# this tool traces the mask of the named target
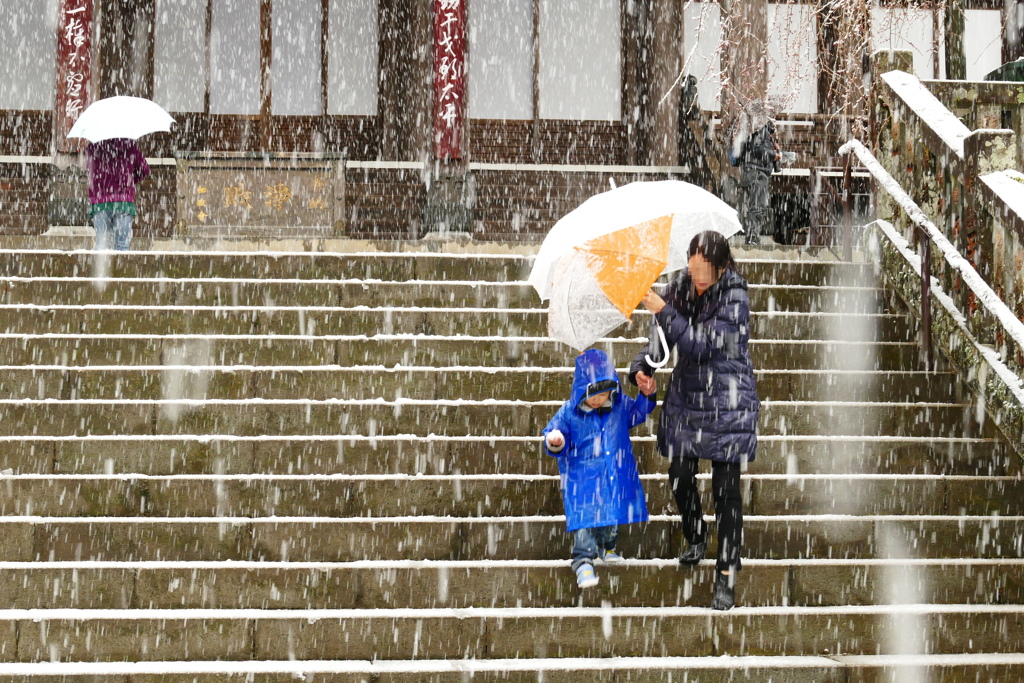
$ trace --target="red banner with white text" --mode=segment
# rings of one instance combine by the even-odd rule
[[[466,35],[464,0],[434,0],[434,58],[433,62],[434,108],[434,154],[439,159],[461,159],[465,108],[465,57]]]
[[[60,0],[60,14],[58,19],[56,100],[54,109],[57,150],[67,152],[77,151],[79,140],[68,140],[67,136],[81,112],[91,103],[91,78],[92,74],[91,51],[91,42],[93,23],[93,0]]]

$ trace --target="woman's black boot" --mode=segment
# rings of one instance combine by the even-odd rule
[[[679,556],[679,563],[682,565],[697,565],[704,557],[707,545],[706,541],[688,545]]]
[[[712,609],[722,611],[731,609],[734,605],[735,573],[725,574],[717,571],[714,594],[712,604]]]

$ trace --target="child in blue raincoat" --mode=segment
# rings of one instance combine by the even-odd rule
[[[616,551],[618,524],[642,522],[648,520],[648,510],[629,436],[632,428],[645,422],[656,406],[656,381],[649,377],[639,387],[640,393],[635,399],[622,392],[615,367],[604,352],[592,348],[577,357],[570,399],[558,411],[543,431],[545,447],[548,454],[557,458],[568,533],[573,533],[572,565],[580,589],[598,584],[593,565],[595,558],[610,563],[623,559]]]

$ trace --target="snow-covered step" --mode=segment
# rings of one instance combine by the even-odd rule
[[[187,364],[191,367],[224,366],[227,371],[334,366],[338,369],[369,366],[381,371],[397,371],[404,368],[463,366],[491,372],[506,368],[523,369],[556,367],[571,373],[573,354],[565,345],[538,336],[387,334],[359,335],[193,335],[0,333],[0,342],[8,345],[7,363],[11,373],[24,366],[66,366],[70,368],[92,366],[118,366],[131,373],[137,367]],[[850,341],[808,338],[804,339],[753,339],[750,344],[751,358],[757,370],[921,370],[918,347],[913,341]],[[621,366],[630,362],[647,340],[633,336],[608,338],[599,343]]]
[[[251,252],[153,251],[122,254],[106,254],[100,262],[92,251],[29,250],[0,250],[0,274],[21,277],[59,277],[96,276],[98,267],[102,276],[135,278],[156,277],[184,278],[209,277],[332,279],[358,278],[390,280],[434,279],[439,280],[523,280],[528,277],[533,258],[525,254],[495,254],[383,251],[343,253],[335,252]],[[850,272],[861,272],[868,269],[849,268]]]
[[[0,331],[11,333],[122,333],[173,334],[186,332],[226,334],[337,335],[345,334],[368,335],[396,333],[442,335],[499,336],[545,336],[547,321],[547,308],[497,308],[450,306],[384,306],[362,307],[265,305],[253,306],[124,305],[110,304],[0,304]],[[794,338],[895,341],[909,340],[907,315],[886,313],[856,314],[841,312],[782,312],[754,311],[751,315],[751,338],[770,339],[790,339]],[[646,334],[650,314],[638,311],[633,318],[635,331],[627,329],[626,334]]]
[[[57,301],[80,305],[94,304],[247,305],[263,305],[273,302],[320,306],[400,306],[455,305],[498,308],[515,307],[533,308],[541,304],[539,295],[528,282],[420,280],[387,280],[354,278],[313,280],[297,278],[178,278],[158,277],[142,278],[50,277],[28,278],[0,276],[4,304],[22,304]],[[767,283],[750,285],[749,292],[752,311],[842,311],[865,313],[878,308],[882,290],[874,286],[796,285]]]
[[[414,434],[469,435],[485,430],[490,433],[525,436],[539,434],[561,404],[561,400],[539,401],[482,399],[310,399],[26,399],[0,399],[0,435],[17,435],[218,434],[257,435],[364,434],[369,427],[380,435]],[[915,436],[985,436],[976,423],[976,411],[968,404],[948,403],[821,401],[772,401],[762,401],[758,430],[763,434],[854,435],[897,434]],[[637,430],[641,435],[655,428],[653,420]]]
[[[616,607],[612,604],[606,607],[352,610],[150,609],[112,610],[0,610],[0,624],[18,625],[17,655],[4,658],[29,661],[204,660],[322,660],[326,652],[334,657],[361,660],[435,659],[458,653],[460,659],[636,656],[767,656],[819,654],[877,655],[900,629],[915,629],[903,646],[931,654],[958,655],[967,652],[1018,655],[1024,642],[1024,631],[1018,628],[1024,609],[1018,605],[941,605],[927,604],[827,607],[739,607],[724,613],[712,613],[705,607]]]
[[[882,655],[730,656],[665,657],[661,656],[542,657],[387,660],[292,660],[199,661],[47,662],[10,665],[12,674],[32,676],[59,676],[71,682],[82,676],[97,683],[120,682],[125,676],[186,675],[195,683],[222,681],[224,676],[257,676],[263,674],[287,674],[305,678],[319,674],[375,677],[394,683],[429,681],[522,677],[526,680],[566,681],[585,676],[587,680],[614,680],[615,675],[626,680],[724,679],[741,672],[752,680],[777,681],[814,681],[818,683],[845,683],[850,680],[872,680],[886,676],[928,676],[930,680],[1019,680],[1024,674],[1024,655],[1013,653],[967,653],[963,654]]]
[[[136,473],[155,474],[196,473],[381,474],[408,473],[443,474],[545,473],[550,464],[537,435],[519,436],[481,431],[465,436],[351,434],[301,434],[286,436],[259,434],[91,434],[58,436],[35,434],[0,436],[0,468],[19,473]],[[1020,466],[1003,444],[991,438],[948,436],[923,437],[887,435],[804,435],[788,433],[759,436],[758,457],[751,471],[780,474],[817,473],[924,473],[993,476],[1018,474]],[[660,472],[668,468],[665,460],[656,452],[654,436],[633,436],[634,452],[644,471]]]
[[[0,591],[7,609],[59,608],[118,609],[137,607],[154,609],[235,608],[302,609],[316,606],[328,608],[545,607],[594,606],[608,599],[618,606],[670,605],[704,605],[714,582],[713,560],[707,558],[697,567],[680,567],[675,558],[629,559],[614,566],[598,564],[599,585],[579,594],[567,558],[547,560],[358,560],[349,562],[257,561],[0,561]],[[917,602],[944,604],[971,603],[1023,604],[1024,598],[1023,560],[1019,558],[773,559],[747,558],[737,588],[738,605],[753,606],[883,604],[893,599],[891,582],[896,577]]]
[[[4,556],[12,560],[72,559],[154,560],[163,559],[348,561],[366,559],[397,560],[412,557],[427,559],[553,559],[566,557],[571,543],[561,515],[532,515],[515,517],[377,516],[374,510],[364,509],[356,516],[156,517],[59,517],[24,515],[0,516]],[[745,516],[744,558],[871,558],[883,551],[883,544],[894,538],[900,541],[900,553],[923,557],[1024,557],[1024,517],[993,515],[909,515],[777,514]],[[619,545],[628,556],[642,558],[673,557],[678,551],[679,536],[677,515],[654,515],[647,524],[623,527]],[[705,516],[713,526],[713,515]]]
[[[132,516],[137,515],[174,516],[351,515],[367,509],[388,517],[411,514],[489,517],[560,513],[562,509],[556,464],[550,461],[544,474],[321,474],[187,474],[156,476],[135,474],[0,474],[0,488],[6,487],[6,495],[0,498],[0,514]],[[755,515],[837,512],[857,514],[926,514],[1009,515],[1024,514],[1024,480],[1012,475],[1002,477],[907,474],[814,474],[794,475],[750,473],[743,475],[745,513]],[[641,475],[651,513],[670,514],[675,511],[666,473]],[[706,509],[712,509],[709,474],[698,475]]]
[[[550,658],[546,657],[502,659],[332,660],[163,661],[12,664],[12,673],[33,676],[61,676],[70,681],[85,677],[97,683],[120,682],[125,676],[164,675],[186,675],[195,683],[219,682],[227,675],[287,674],[302,677],[325,675],[375,676],[393,683],[428,680],[458,681],[470,677],[475,678],[529,676],[531,680],[561,681],[586,676],[588,680],[612,680],[615,675],[627,679],[673,680],[681,676],[695,681],[708,677],[724,678],[740,671],[753,680],[788,681],[814,681],[818,683],[844,683],[850,680],[867,680],[883,676],[929,676],[931,680],[1016,680],[1024,676],[1024,655],[1009,653],[969,653],[945,655],[856,655],[661,657],[656,656],[628,657],[615,656]]]
[[[0,398],[81,398],[114,399],[130,397],[152,399],[179,396],[218,399],[264,398],[297,398],[324,399],[342,396],[354,399],[413,397],[443,399],[454,398],[512,400],[563,400],[568,396],[573,367],[452,365],[448,366],[360,365],[161,365],[157,364],[121,365],[78,365],[44,364],[0,368]],[[952,396],[956,380],[953,373],[893,370],[789,370],[772,368],[755,370],[759,395],[766,400],[842,400],[934,403]],[[908,345],[900,351],[916,359],[917,350]],[[669,372],[663,370],[655,376],[662,382],[669,382]],[[624,386],[629,379],[626,369],[619,371]]]
[[[110,254],[101,276],[134,278],[157,277],[184,278],[209,277],[333,279],[356,278],[390,280],[412,280],[416,279],[455,280],[521,281],[528,278],[533,258],[525,254],[458,254],[431,252],[298,253],[294,252],[190,252],[152,251],[126,254]],[[753,284],[774,283],[816,285],[831,284],[862,285],[875,279],[873,265],[861,262],[851,263],[824,259],[812,254],[803,254],[804,258],[745,258],[741,250],[736,255],[741,273]],[[96,255],[90,251],[69,252],[54,250],[0,250],[0,274],[11,277],[87,277],[96,275]]]

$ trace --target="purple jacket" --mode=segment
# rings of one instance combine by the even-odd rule
[[[90,143],[86,149],[86,168],[88,176],[88,187],[90,204],[113,202],[135,202],[135,185],[149,175],[150,169],[137,144],[134,140],[123,138],[114,138],[95,143]]]

